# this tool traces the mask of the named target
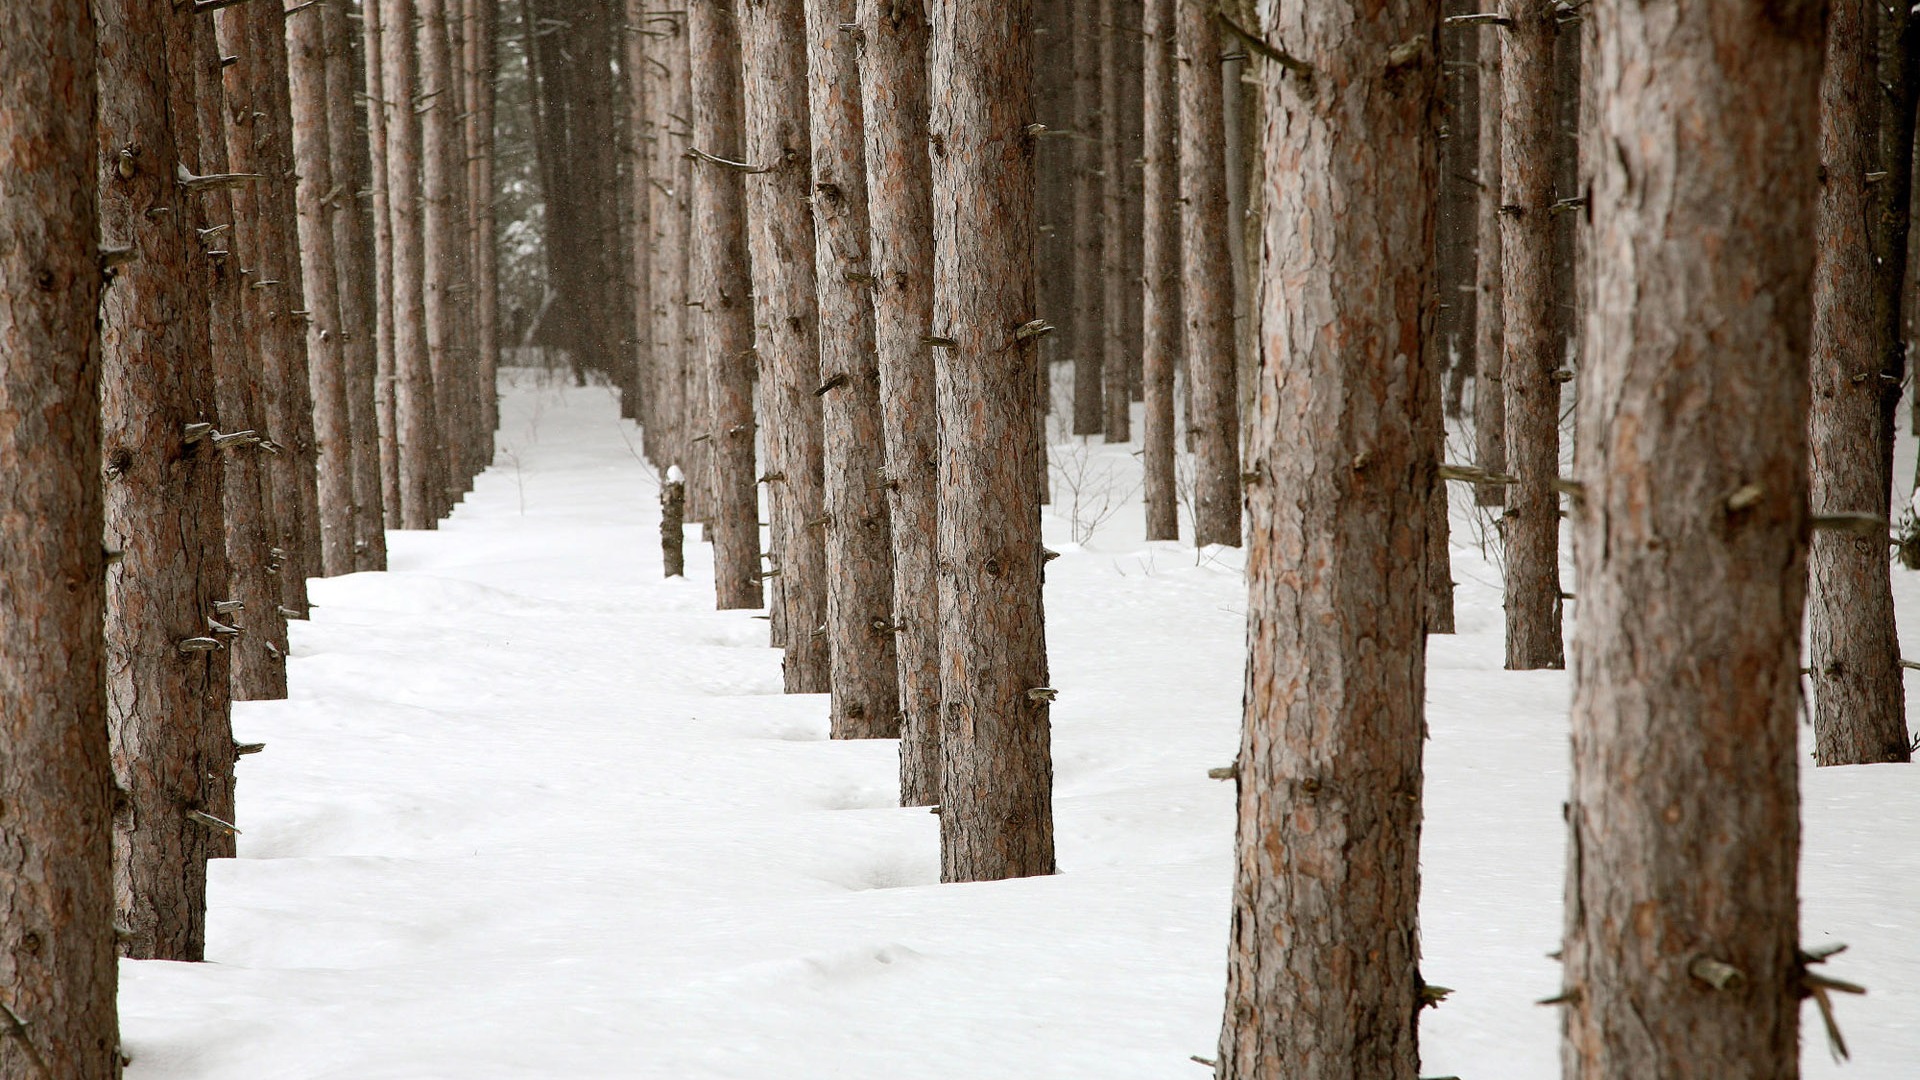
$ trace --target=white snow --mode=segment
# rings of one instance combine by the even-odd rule
[[[314,621],[294,626],[291,700],[238,706],[236,735],[268,746],[240,765],[240,858],[213,866],[208,963],[123,962],[122,1017],[130,1080],[483,1080],[487,1078],[1160,1078],[1204,1080],[1222,1009],[1233,825],[1232,786],[1205,777],[1237,749],[1244,600],[1238,551],[1143,543],[1130,447],[1078,443],[1058,456],[1086,488],[1080,523],[1050,512],[1047,604],[1053,668],[1059,876],[990,884],[938,885],[936,819],[895,805],[895,744],[828,742],[825,697],[784,697],[764,620],[712,610],[708,550],[690,542],[686,580],[661,579],[655,480],[606,387],[575,388],[521,369],[506,373],[500,459],[439,532],[391,534],[392,571],[313,582]],[[1532,1003],[1557,991],[1566,751],[1566,675],[1502,672],[1498,572],[1475,543],[1474,513],[1455,499],[1459,635],[1432,643],[1423,869],[1423,973],[1456,993],[1423,1019],[1424,1075],[1493,1080],[1557,1077],[1558,1011]],[[1837,1001],[1854,1062],[1833,1065],[1811,1006],[1802,1018],[1807,1076],[1897,1080],[1920,1076],[1920,782],[1911,766],[1805,770],[1804,939],[1852,945],[1829,969],[1871,991]],[[1903,613],[1920,613],[1920,576],[1896,571]],[[1089,531],[1092,506],[1125,502]],[[1920,623],[1909,617],[1909,655],[1920,656]]]

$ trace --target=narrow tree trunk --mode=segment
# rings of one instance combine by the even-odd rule
[[[1193,398],[1189,433],[1195,449],[1195,544],[1240,546],[1242,534],[1236,360],[1233,315],[1233,259],[1230,251],[1220,53],[1220,31],[1214,6],[1202,0],[1180,0],[1178,7],[1180,166],[1180,205],[1182,240],[1182,292],[1186,319],[1184,342]]]
[[[1147,0],[1144,15],[1144,194],[1143,351],[1145,407],[1143,414],[1144,501],[1147,517],[1146,540],[1179,540],[1177,482],[1175,464],[1175,376],[1182,347],[1181,269],[1182,265],[1178,137],[1179,127],[1175,0]]]
[[[1885,94],[1872,134],[1885,178],[1870,190],[1873,226],[1869,231],[1876,271],[1875,322],[1883,359],[1881,444],[1882,466],[1887,505],[1891,509],[1895,439],[1907,367],[1902,320],[1902,303],[1906,288],[1912,201],[1912,179],[1916,108],[1920,101],[1920,19],[1908,5],[1880,5],[1868,30],[1878,38],[1877,79]]]
[[[1574,637],[1573,772],[1566,909],[1563,1074],[1583,1080],[1702,1075],[1789,1080],[1799,1075],[1797,717],[1807,504],[1808,304],[1814,233],[1816,122],[1824,6],[1729,9],[1695,0],[1598,6],[1598,116],[1593,204],[1595,285],[1578,403],[1574,531],[1579,603]]]
[[[1559,424],[1560,384],[1555,375],[1563,365],[1565,341],[1554,277],[1555,229],[1552,212],[1557,135],[1554,51],[1556,10],[1554,0],[1512,0],[1508,9],[1513,24],[1501,30],[1503,50],[1502,185],[1503,333],[1506,353],[1501,372],[1506,399],[1506,450],[1509,470],[1516,480],[1507,493],[1504,517],[1507,669],[1563,668],[1561,585],[1559,578]]]
[[[627,95],[629,195],[633,238],[629,254],[632,260],[634,323],[631,371],[621,386],[621,416],[643,422],[644,429],[652,427],[648,389],[654,376],[654,253],[651,211],[655,140],[663,137],[656,129],[652,88],[656,80],[650,68],[649,48],[656,30],[648,25],[647,0],[625,0],[625,46],[622,65]],[[645,445],[651,452],[653,441],[651,430],[645,432]]]
[[[690,254],[696,239],[690,227],[688,198],[692,174],[683,155],[689,143],[688,119],[691,100],[688,32],[683,16],[654,24],[669,35],[659,39],[663,61],[658,127],[664,136],[656,146],[655,168],[661,179],[651,209],[658,237],[654,260],[656,279],[656,410],[662,421],[663,460],[678,465],[684,461],[685,440],[693,434],[685,430],[685,368],[696,360],[687,354],[685,324],[694,317]]]
[[[1871,173],[1880,172],[1879,186],[1889,185],[1875,140],[1879,99],[1871,32],[1879,5],[1869,0],[1837,0],[1831,9],[1821,90],[1819,145],[1821,183],[1815,214],[1816,257],[1813,270],[1810,409],[1811,511],[1816,514],[1886,514],[1888,473],[1882,462],[1882,377],[1889,345],[1899,345],[1898,327],[1878,321],[1887,303],[1878,293],[1884,279],[1874,264]],[[1888,551],[1883,536],[1826,531],[1813,535],[1808,556],[1808,623],[1817,761],[1824,765],[1910,760]],[[1897,310],[1899,278],[1891,302]]]
[[[894,571],[893,605],[900,698],[900,769],[902,806],[931,805],[940,802],[939,578],[936,571],[938,502],[933,348],[926,342],[933,328],[933,195],[928,146],[927,52],[929,29],[926,4],[918,0],[865,0],[858,15],[867,47],[861,70],[875,319]]]
[[[1127,358],[1126,383],[1129,403],[1144,402],[1144,318],[1142,284],[1144,273],[1144,58],[1142,51],[1145,0],[1117,0],[1116,24],[1121,72],[1119,99],[1119,144],[1122,178],[1121,196],[1123,221],[1118,259],[1122,277],[1120,321]]]
[[[1439,71],[1430,45],[1440,11],[1437,0],[1376,11],[1333,0],[1284,0],[1260,31],[1311,67],[1307,74],[1265,64],[1264,277],[1291,284],[1262,295],[1259,419],[1250,444],[1249,655],[1239,770],[1238,868],[1218,1077],[1315,1080],[1410,1080],[1417,1075],[1419,833],[1421,816],[1427,511],[1437,474],[1423,420],[1435,387],[1422,344],[1435,277],[1428,259],[1437,217],[1437,147],[1432,122]]]
[[[1478,291],[1475,328],[1476,369],[1474,402],[1475,464],[1489,473],[1504,474],[1507,468],[1506,439],[1506,393],[1503,377],[1505,347],[1503,305],[1505,301],[1501,221],[1502,143],[1501,115],[1505,105],[1501,66],[1500,28],[1488,27],[1480,43],[1479,144],[1477,174],[1478,186],[1478,253],[1476,279]],[[1505,485],[1476,485],[1476,503],[1481,506],[1504,506],[1506,499]]]
[[[36,0],[0,6],[0,208],[0,375],[0,459],[8,463],[0,497],[0,595],[0,682],[8,687],[9,705],[0,724],[0,835],[0,982],[10,1035],[0,1039],[0,1076],[112,1080],[119,1076],[111,864],[111,776],[104,698],[101,442],[96,318],[100,284],[95,167],[95,43],[89,3]]]
[[[374,240],[376,345],[374,414],[378,437],[382,516],[385,528],[403,528],[401,475],[396,412],[396,338],[395,315],[398,286],[393,273],[395,254],[394,214],[391,202],[387,118],[393,111],[385,99],[383,6],[393,0],[362,0],[364,82],[370,166]]]
[[[326,43],[322,25],[322,5],[300,8],[286,20],[295,161],[297,225],[302,273],[310,387],[317,444],[318,503],[321,537],[321,571],[328,577],[355,570],[350,413],[333,226],[337,196],[333,172],[326,86]]]
[[[473,161],[473,203],[476,233],[472,279],[477,289],[476,327],[481,398],[478,404],[477,463],[482,469],[492,464],[495,452],[495,435],[499,425],[497,380],[501,353],[499,289],[499,251],[497,242],[495,119],[497,114],[497,7],[494,0],[466,0],[471,29],[468,40],[469,74],[473,89],[472,149]]]
[[[831,668],[831,729],[839,738],[894,738],[899,736],[899,697],[892,610],[893,575],[884,471],[884,443],[872,305],[873,287],[859,74],[854,37],[839,27],[855,23],[857,0],[816,0],[806,8],[817,293],[819,309],[820,385],[824,438],[828,642]]]
[[[439,487],[429,493],[436,518],[452,507],[468,476],[463,449],[467,410],[459,368],[459,301],[452,289],[460,281],[462,236],[460,204],[454,189],[465,182],[459,119],[459,89],[451,63],[446,22],[447,0],[418,0],[417,48],[421,154],[422,295],[425,333],[438,435],[434,450],[444,465]]]
[[[1065,340],[1073,361],[1073,435],[1096,435],[1104,429],[1103,384],[1106,342],[1104,201],[1101,174],[1106,133],[1106,102],[1102,96],[1101,37],[1109,20],[1113,0],[1095,0],[1086,11],[1074,10],[1067,19],[1072,35],[1074,177],[1073,182],[1073,306]]]
[[[1443,102],[1437,268],[1440,309],[1436,319],[1436,335],[1442,346],[1445,420],[1462,418],[1465,386],[1474,364],[1473,349],[1477,311],[1475,279],[1477,210],[1481,198],[1474,177],[1479,145],[1479,125],[1478,26],[1443,23],[1439,40]],[[1443,15],[1449,17],[1480,12],[1480,0],[1444,0]]]
[[[716,606],[721,609],[752,609],[763,604],[759,560],[760,537],[755,452],[753,318],[743,176],[737,169],[702,161],[692,172],[691,198],[694,217],[703,225],[694,235],[691,294],[700,313],[709,402],[713,499],[708,520],[713,549]],[[740,52],[736,18],[730,0],[699,0],[688,9],[687,38],[691,64],[693,145],[715,157],[737,162],[743,159],[744,130],[741,106]]]
[[[933,6],[929,83],[934,235],[934,334],[948,343],[936,349],[936,401],[940,420],[939,511],[943,779],[941,789],[942,880],[953,882],[1051,874],[1055,869],[1051,807],[1050,702],[1042,594],[1043,561],[1036,479],[1030,460],[1037,433],[1033,394],[1037,339],[1020,331],[1035,319],[1033,283],[1033,182],[1031,0],[941,0]]]
[[[389,209],[392,235],[392,325],[394,333],[394,426],[401,487],[402,529],[433,529],[440,514],[446,474],[440,444],[424,297],[424,246],[421,183],[422,124],[415,110],[415,35],[408,30],[414,23],[414,0],[380,0],[383,18],[383,87],[387,140]]]
[[[1125,178],[1130,157],[1124,150],[1123,100],[1127,69],[1124,58],[1138,31],[1122,28],[1124,0],[1099,0],[1100,23],[1096,28],[1100,68],[1100,97],[1108,119],[1098,155],[1104,262],[1100,269],[1105,318],[1099,329],[1104,338],[1102,379],[1106,442],[1130,442],[1130,389],[1133,358],[1127,335],[1126,312],[1130,287],[1124,251],[1135,237],[1126,235]]]
[[[767,171],[748,175],[746,184],[755,310],[755,346],[760,360],[769,435],[771,517],[787,631],[784,683],[789,693],[825,692],[829,690],[825,549],[822,527],[824,492],[820,376],[814,272],[810,142],[805,98],[794,92],[805,80],[805,20],[800,0],[738,0],[737,10],[742,31],[747,162]]]

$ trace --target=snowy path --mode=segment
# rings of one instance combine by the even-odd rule
[[[1212,1055],[1223,985],[1232,821],[1231,788],[1204,775],[1232,758],[1237,740],[1243,590],[1234,560],[1143,542],[1130,505],[1080,548],[1067,518],[1050,515],[1049,617],[1054,667],[1060,877],[983,885],[938,887],[935,819],[894,807],[894,743],[829,743],[824,697],[784,697],[763,620],[712,611],[706,549],[688,544],[688,580],[660,580],[654,482],[605,389],[558,387],[516,371],[505,399],[501,459],[438,533],[393,533],[393,572],[314,582],[315,620],[294,630],[293,699],[238,708],[237,736],[268,747],[241,764],[241,858],[215,865],[207,965],[124,962],[122,1004],[130,1080],[594,1078],[1205,1078],[1188,1054]],[[1498,600],[1477,550],[1457,551],[1463,634],[1433,649],[1424,925],[1427,977],[1458,992],[1423,1024],[1427,1074],[1490,1080],[1556,1076],[1556,1016],[1529,1003],[1556,990],[1563,790],[1565,676],[1498,673]],[[1852,943],[1833,973],[1870,984],[1873,996],[1840,1004],[1857,1061],[1836,1073],[1809,1026],[1809,1075],[1894,1080],[1920,1076],[1920,773],[1888,768],[1808,774],[1807,938]],[[1078,452],[1082,487],[1131,486],[1138,466],[1122,446]]]

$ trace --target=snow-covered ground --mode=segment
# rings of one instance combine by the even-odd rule
[[[1135,459],[1126,447],[1060,441],[1048,580],[1060,876],[990,884],[938,885],[936,819],[896,805],[894,743],[828,742],[825,698],[783,696],[765,621],[712,610],[708,552],[688,544],[688,579],[661,579],[654,480],[606,388],[562,386],[531,371],[507,372],[500,460],[439,532],[391,534],[392,571],[313,582],[314,621],[294,626],[291,700],[238,707],[237,737],[268,744],[240,766],[240,858],[214,865],[207,964],[123,962],[122,1017],[130,1080],[481,1080],[485,1078],[1204,1079],[1222,1009],[1233,825],[1232,786],[1206,778],[1237,746],[1244,602],[1239,553],[1142,542]],[[1423,1019],[1424,1075],[1497,1080],[1557,1077],[1557,1010],[1532,1003],[1557,991],[1568,683],[1565,674],[1502,672],[1498,572],[1481,551],[1474,512],[1455,498],[1459,634],[1432,642],[1423,873],[1423,973],[1456,993]],[[1852,946],[1829,970],[1871,991],[1837,1003],[1854,1062],[1832,1064],[1811,1007],[1803,1018],[1808,1076],[1884,1080],[1920,1078],[1920,774],[1908,766],[1805,770],[1804,939]],[[1898,576],[1910,653],[1920,657],[1920,574]]]

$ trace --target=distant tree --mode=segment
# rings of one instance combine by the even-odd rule
[[[651,400],[657,360],[655,350],[654,249],[652,211],[656,142],[662,138],[655,113],[654,90],[657,79],[649,49],[655,37],[667,33],[650,24],[647,0],[624,0],[624,51],[621,64],[626,93],[628,195],[631,201],[628,217],[632,234],[628,241],[635,318],[632,363],[620,381],[621,416],[643,422],[643,445],[650,459],[658,462]]]
[[[0,826],[0,1024],[0,1076],[109,1080],[119,1077],[110,832],[112,789],[105,709],[103,510],[96,317],[100,280],[96,194],[95,44],[89,4],[70,0],[33,0],[0,7],[0,325],[0,537],[9,556],[0,561],[0,681],[8,705],[0,716]]]
[[[1071,218],[1073,301],[1064,341],[1073,361],[1073,435],[1094,435],[1104,431],[1104,382],[1106,309],[1104,198],[1101,175],[1107,124],[1100,42],[1111,19],[1112,0],[1096,0],[1083,8],[1073,4],[1066,22],[1070,35],[1070,65],[1072,73],[1072,131],[1074,158]]]
[[[1729,7],[1703,0],[1596,5],[1598,95],[1592,206],[1595,279],[1578,403],[1572,515],[1578,601],[1574,634],[1573,765],[1565,920],[1563,1066],[1567,1078],[1605,1080],[1698,1074],[1788,1080],[1799,1075],[1798,1014],[1807,979],[1797,948],[1799,659],[1806,542],[1809,291],[1814,258],[1815,158],[1824,4]]]
[[[1143,439],[1144,495],[1148,540],[1179,540],[1175,459],[1175,375],[1182,365],[1181,222],[1179,195],[1179,127],[1175,0],[1147,0],[1143,26],[1144,131],[1143,146],[1144,185],[1143,318]]]
[[[1505,474],[1507,467],[1506,440],[1506,403],[1503,373],[1505,349],[1503,308],[1504,296],[1501,212],[1502,150],[1501,118],[1505,105],[1501,66],[1502,50],[1498,26],[1485,29],[1479,45],[1479,136],[1476,177],[1478,183],[1477,226],[1474,425],[1476,466],[1491,474]],[[1503,506],[1507,488],[1500,484],[1480,484],[1475,487],[1478,506]]]
[[[1101,382],[1104,405],[1104,427],[1106,442],[1128,442],[1131,438],[1130,386],[1139,342],[1128,334],[1127,310],[1130,294],[1138,288],[1138,261],[1127,252],[1141,241],[1139,235],[1127,233],[1127,175],[1133,155],[1125,144],[1126,98],[1138,82],[1137,47],[1141,20],[1130,0],[1103,0],[1105,13],[1096,29],[1099,38],[1100,96],[1106,115],[1105,135],[1099,147],[1099,182],[1104,259],[1100,275],[1106,317],[1100,329],[1104,338]]]
[[[386,100],[384,7],[394,0],[361,0],[364,76],[374,258],[375,424],[377,429],[383,526],[396,529],[403,527],[401,473],[397,427],[396,306],[399,289],[394,272],[396,253],[395,214],[390,197],[391,178],[388,121],[392,111]]]
[[[940,720],[938,531],[935,368],[930,338],[933,315],[933,197],[928,144],[927,53],[929,30],[927,5],[919,0],[863,0],[857,17],[866,38],[861,67],[874,308],[894,570],[893,608],[900,703],[900,776],[902,805],[936,805],[940,800]],[[1066,229],[1054,237],[1063,246]]]
[[[496,0],[464,0],[467,26],[463,72],[467,84],[466,143],[469,166],[469,206],[472,237],[469,280],[475,304],[470,323],[474,338],[474,378],[480,394],[474,432],[475,463],[480,469],[492,464],[495,446],[494,434],[499,425],[497,379],[501,348],[499,317],[499,248],[496,241],[497,197],[495,131],[497,100],[498,6]]]
[[[467,456],[470,404],[461,370],[464,359],[460,353],[465,306],[458,291],[464,281],[467,236],[464,226],[465,151],[460,119],[459,80],[452,64],[447,21],[448,0],[417,0],[417,105],[421,128],[422,294],[425,332],[433,391],[438,441],[435,448],[442,464],[441,488],[430,493],[437,517],[449,511],[470,476]],[[598,9],[596,3],[581,4],[581,21]]]
[[[1045,643],[1038,485],[1031,461],[1040,434],[1032,395],[1038,350],[1033,276],[1032,6],[1030,0],[939,0],[933,7],[929,86],[935,255],[933,324],[939,439],[939,538],[943,776],[941,791],[942,880],[968,881],[1054,873],[1049,719],[1051,698]]]
[[[1265,65],[1264,277],[1290,284],[1262,295],[1259,413],[1249,446],[1248,655],[1243,733],[1238,759],[1239,818],[1227,995],[1216,1076],[1237,1080],[1285,1076],[1302,1080],[1410,1080],[1417,1075],[1416,1020],[1422,1001],[1417,924],[1425,683],[1427,516],[1437,475],[1424,400],[1437,390],[1422,343],[1435,286],[1429,251],[1437,212],[1437,144],[1433,123],[1439,68],[1430,46],[1438,25],[1439,0],[1375,8],[1339,2],[1286,0],[1257,31],[1265,43],[1285,42],[1288,60]]]

